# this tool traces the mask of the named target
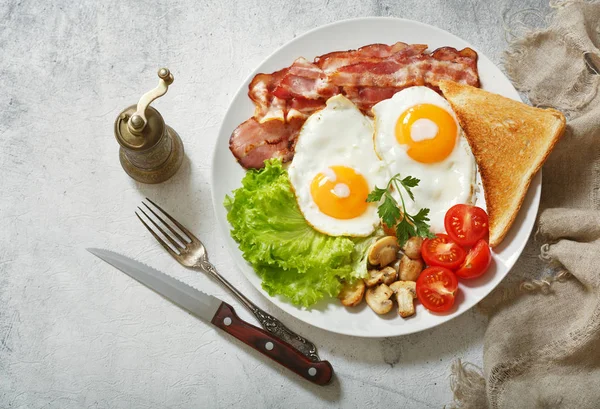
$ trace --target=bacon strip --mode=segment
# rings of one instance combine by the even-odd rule
[[[286,73],[288,68],[269,74],[257,74],[253,79],[249,85],[249,90],[248,95],[255,105],[255,111],[254,116],[262,122],[275,119],[285,122],[286,105],[286,101],[278,98],[273,95],[273,91],[281,79]]]
[[[360,62],[379,62],[390,57],[400,58],[406,56],[418,55],[422,53],[427,49],[427,45],[421,44],[415,44],[409,45],[402,42],[398,42],[390,46],[382,44],[374,44],[365,46],[355,50],[332,52],[315,58],[315,64],[328,73],[333,72],[339,68],[345,66]]]
[[[318,99],[326,99],[340,92],[338,87],[331,83],[323,71],[316,65],[303,58],[298,58],[288,69],[278,82],[273,91],[274,96],[282,99],[301,98],[313,100]]]
[[[437,85],[440,80],[445,79],[468,84],[474,86],[479,86],[479,80],[477,70],[477,54],[472,50],[467,48],[461,51],[448,47],[444,47],[429,54],[423,54],[397,59],[390,59],[379,62],[363,62],[341,67],[327,77],[335,84],[344,87],[384,87],[405,88],[417,85],[429,86],[437,90]]]
[[[306,120],[310,115],[319,110],[325,107],[326,103],[326,99],[310,100],[302,98],[292,98],[288,103],[288,111],[286,117],[286,121],[291,121],[297,119],[302,119],[302,121]]]
[[[297,120],[285,123],[280,121],[269,121],[261,123],[253,117],[238,126],[233,132],[230,138],[229,147],[231,151],[241,165],[246,169],[257,168],[262,168],[264,165],[264,160],[271,158],[281,158],[284,163],[292,159],[297,137],[304,120]]]
[[[367,115],[372,116],[371,108],[377,103],[390,98],[397,92],[398,92],[404,88],[388,87],[344,87],[343,92],[357,107]]]

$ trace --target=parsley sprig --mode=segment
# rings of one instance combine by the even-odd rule
[[[378,213],[382,221],[389,227],[396,226],[396,233],[400,246],[403,246],[410,237],[417,236],[428,238],[432,238],[436,235],[430,232],[429,220],[428,215],[430,210],[427,208],[422,208],[415,215],[411,215],[407,212],[403,195],[400,186],[405,190],[410,199],[414,201],[414,196],[412,192],[412,188],[417,187],[420,180],[411,176],[408,176],[402,179],[400,174],[396,174],[390,180],[385,188],[380,188],[376,187],[367,197],[367,202],[379,202],[383,199],[378,208]],[[399,195],[401,202],[401,208],[392,194],[392,188],[395,188]]]

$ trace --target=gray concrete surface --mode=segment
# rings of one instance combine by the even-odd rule
[[[435,408],[451,402],[449,377],[451,361],[460,357],[480,365],[485,319],[474,310],[436,329],[395,339],[367,340],[334,335],[299,322],[274,308],[252,288],[232,264],[215,225],[210,196],[210,159],[219,124],[234,92],[254,67],[276,48],[309,29],[341,19],[365,16],[398,16],[440,26],[472,43],[498,63],[506,44],[502,17],[528,7],[548,12],[545,0],[438,1],[270,1],[242,0],[235,2],[183,1],[66,1],[0,0],[0,408],[213,408],[390,407]],[[203,275],[182,269],[167,256],[132,215],[135,207],[146,194],[162,203],[203,238],[219,269],[260,305],[318,344],[322,356],[332,361],[338,375],[329,387],[316,387],[264,359],[238,342],[186,314],[86,253],[85,247],[96,246],[120,249],[232,303],[244,319],[250,316],[222,289]],[[156,68],[165,65],[177,75],[172,91],[156,106],[184,140],[187,158],[180,173],[159,187],[136,184],[120,169],[112,127],[117,113],[154,85]]]

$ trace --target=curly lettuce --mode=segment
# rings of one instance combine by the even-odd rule
[[[326,297],[336,297],[342,288],[342,280],[350,282],[367,276],[367,267],[365,253],[372,241],[372,237],[362,238],[334,237],[323,234],[315,230],[307,223],[299,209],[286,172],[279,159],[266,160],[264,169],[248,171],[242,181],[242,187],[233,191],[231,196],[226,196],[224,205],[228,211],[228,220],[232,227],[231,234],[238,243],[244,257],[253,267],[262,280],[262,286],[271,296],[280,295],[288,298],[294,304],[307,307]]]

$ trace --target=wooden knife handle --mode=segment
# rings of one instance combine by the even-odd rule
[[[333,373],[333,369],[331,365],[328,361],[313,362],[289,344],[273,336],[267,332],[244,321],[237,316],[232,306],[223,301],[211,322],[216,326],[248,345],[311,382],[320,385],[325,385],[331,380]]]

